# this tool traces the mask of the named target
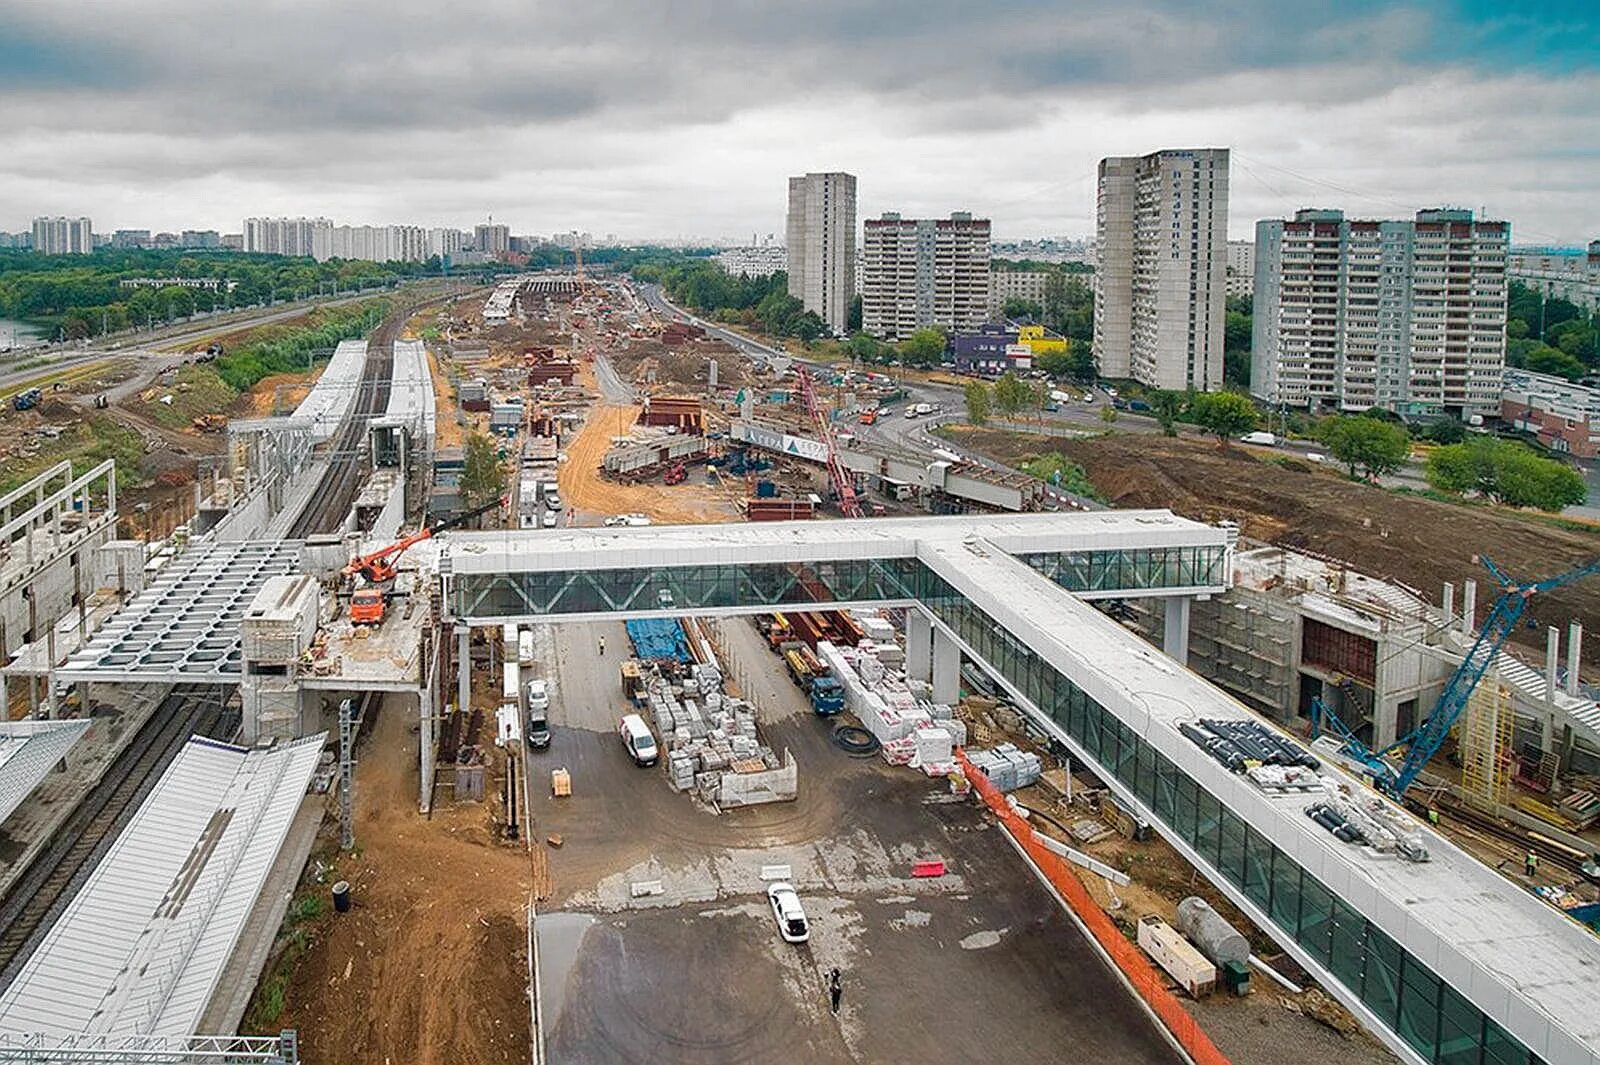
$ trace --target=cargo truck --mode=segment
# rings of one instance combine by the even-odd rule
[[[819,716],[831,716],[843,709],[843,690],[840,683],[804,643],[793,641],[784,645],[782,649],[784,661],[794,682],[806,695],[815,713]]]

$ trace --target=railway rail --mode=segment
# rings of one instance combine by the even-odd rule
[[[11,984],[26,959],[82,885],[192,734],[228,740],[238,728],[237,713],[226,710],[227,691],[218,686],[182,686],[171,689],[143,728],[124,747],[95,786],[88,791],[70,817],[0,901],[0,989]]]

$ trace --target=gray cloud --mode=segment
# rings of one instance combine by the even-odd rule
[[[1411,3],[1136,0],[969,2],[962,0],[816,0],[810,3],[480,2],[462,5],[286,0],[247,7],[159,0],[100,5],[0,1],[0,126],[9,132],[0,164],[0,229],[41,211],[92,211],[100,226],[208,224],[229,229],[255,211],[325,212],[352,221],[466,222],[489,209],[529,231],[574,227],[658,235],[774,230],[781,223],[783,175],[836,165],[858,172],[866,209],[990,211],[1001,233],[1086,232],[1096,158],[1186,142],[1235,145],[1235,231],[1252,217],[1339,195],[1320,180],[1406,205],[1460,197],[1531,215],[1533,228],[1574,239],[1599,228],[1588,147],[1597,144],[1592,66],[1566,57],[1555,72],[1496,53],[1496,32],[1514,32],[1529,55],[1551,45],[1535,19],[1505,31],[1459,23],[1444,0]]]

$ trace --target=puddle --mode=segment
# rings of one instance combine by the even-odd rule
[[[537,951],[539,955],[541,1023],[546,1034],[554,1030],[564,1005],[564,997],[569,975],[577,959],[585,935],[596,922],[594,917],[584,914],[559,912],[539,915],[536,924]]]

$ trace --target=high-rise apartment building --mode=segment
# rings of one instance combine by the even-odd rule
[[[32,247],[37,252],[50,255],[90,254],[95,246],[91,222],[88,217],[36,217],[32,224]]]
[[[1547,299],[1565,299],[1591,315],[1600,309],[1600,239],[1589,242],[1586,252],[1578,249],[1518,249],[1508,253],[1508,275],[1510,279],[1537,290]]]
[[[904,219],[892,212],[864,223],[863,330],[882,339],[899,339],[924,326],[938,326],[950,331],[972,331],[987,320],[990,284],[990,222],[960,211],[945,219]]]
[[[219,249],[221,245],[221,234],[214,230],[183,230],[180,236],[180,246],[187,249]]]
[[[510,233],[508,224],[478,224],[474,231],[474,249],[491,257],[502,256],[510,250]]]
[[[1255,265],[1255,245],[1253,240],[1229,240],[1227,244],[1226,281],[1226,293],[1227,297],[1249,296],[1253,291]]]
[[[1475,220],[1469,210],[1423,210],[1412,220],[1347,220],[1339,210],[1301,210],[1290,220],[1264,220],[1257,223],[1251,392],[1272,405],[1360,410],[1376,407],[1408,414],[1448,414],[1463,418],[1498,412],[1506,342],[1508,222]]]
[[[339,259],[379,262],[400,261],[421,261],[429,257],[427,231],[417,226],[354,226],[340,225],[318,230],[314,238],[313,256],[320,261]]]
[[[1102,377],[1135,379],[1154,388],[1209,391],[1220,388],[1223,380],[1229,151],[1225,149],[1166,150],[1139,157],[1112,157],[1101,160],[1098,174],[1094,336],[1093,349]]]
[[[801,301],[806,309],[818,314],[830,329],[841,334],[847,330],[849,313],[856,291],[856,177],[845,172],[811,173],[790,178],[787,225],[788,293]]]
[[[435,227],[427,230],[428,256],[457,259],[470,242],[467,234],[462,230],[446,227]]]
[[[324,234],[320,239],[327,240],[326,232],[332,229],[332,221],[326,218],[247,218],[244,223],[244,251],[309,258],[315,254],[319,233]]]

